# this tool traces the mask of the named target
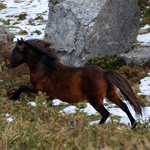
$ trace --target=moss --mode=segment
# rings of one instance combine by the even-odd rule
[[[10,18],[15,17],[15,15],[7,15],[6,17]]]
[[[0,22],[1,22],[5,25],[10,25],[10,20],[8,19],[9,20],[5,20],[1,18],[0,17]]]
[[[4,6],[4,4],[0,2],[0,10],[7,8],[5,4]]]
[[[9,27],[4,27],[8,29],[13,28],[20,29],[20,27],[16,26],[7,26]]]
[[[18,17],[17,21],[21,20],[25,20],[27,15],[26,13],[22,13],[17,16],[15,17]]]
[[[21,35],[27,35],[29,33],[25,30],[22,30],[22,28],[18,34]]]

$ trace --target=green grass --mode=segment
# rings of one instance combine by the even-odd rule
[[[5,27],[7,29],[15,29],[13,28],[17,29],[20,29],[20,27],[16,26],[12,26],[14,25]]]
[[[83,150],[114,149],[138,149],[139,147],[142,149],[146,149],[150,148],[149,126],[150,120],[144,124],[140,124],[138,121],[138,126],[136,131],[132,131],[130,125],[126,125],[119,122],[120,117],[110,115],[111,122],[103,125],[99,125],[97,124],[90,126],[89,122],[101,119],[101,115],[96,115],[86,116],[86,113],[78,111],[74,114],[69,114],[69,115],[60,113],[59,111],[72,104],[63,105],[50,107],[50,104],[43,105],[47,97],[45,93],[38,92],[40,94],[35,95],[24,93],[20,96],[20,101],[9,101],[9,97],[18,89],[20,85],[30,85],[29,76],[23,74],[29,74],[26,72],[18,72],[21,70],[26,70],[24,65],[9,71],[7,68],[3,67],[3,74],[8,76],[8,79],[1,83],[0,96],[0,148],[12,150],[19,149],[25,150],[28,149],[46,149]],[[74,105],[80,109],[81,109],[86,107],[86,101]],[[10,114],[14,119],[13,123],[6,121],[6,114]],[[26,104],[31,101],[35,101],[38,105],[36,107]],[[1,78],[2,73],[1,71],[0,78]]]
[[[5,25],[10,25],[10,20],[8,20],[10,19],[6,20],[0,18],[0,22],[1,22]]]
[[[17,21],[24,20],[27,18],[25,17],[29,14],[23,13],[19,14],[18,16],[14,16],[17,18],[18,17]]]
[[[25,150],[28,149],[46,149],[83,150],[114,149],[120,149],[124,150],[129,149],[149,149],[150,147],[149,125],[150,121],[146,122],[145,124],[141,124],[138,121],[138,126],[136,131],[131,130],[130,124],[129,126],[119,122],[120,117],[110,115],[111,122],[103,125],[99,125],[97,124],[90,126],[89,122],[101,119],[101,115],[96,115],[86,116],[86,113],[78,111],[74,114],[63,114],[58,112],[71,104],[56,106],[51,107],[49,103],[45,105],[43,105],[47,97],[45,93],[38,92],[38,95],[34,95],[26,93],[23,93],[20,97],[20,101],[9,101],[9,97],[18,89],[20,85],[30,85],[29,76],[22,72],[19,72],[22,68],[17,68],[11,72],[5,68],[2,71],[9,75],[8,79],[1,83],[0,96],[0,135],[0,148],[12,150],[19,149]],[[80,109],[85,108],[86,106],[86,101],[74,105]],[[6,121],[6,114],[10,114],[14,119],[13,123]],[[26,104],[31,101],[35,101],[38,105],[36,107]],[[25,68],[25,65],[20,67]]]
[[[94,119],[100,119],[100,116],[95,116],[98,118],[87,117],[85,113],[79,112],[75,114],[70,114],[68,115],[59,113],[59,110],[63,110],[63,106],[54,106],[50,107],[48,104],[44,105],[41,103],[45,101],[47,95],[40,93],[33,98],[33,96],[25,96],[25,94],[21,96],[21,101],[12,102],[7,100],[7,96],[0,99],[0,114],[4,114],[0,116],[0,128],[1,126],[0,135],[0,147],[6,149],[6,148],[10,150],[21,149],[25,150],[28,149],[62,149],[66,150],[69,149],[82,150],[89,149],[91,150],[107,148],[108,149],[118,149],[139,148],[139,146],[143,149],[150,148],[150,137],[148,133],[149,129],[148,125],[149,121],[145,126],[139,124],[137,131],[132,131],[129,126],[120,123],[116,123],[112,120],[120,119],[114,116],[111,118],[112,122],[108,124],[100,125],[102,126],[96,124],[90,127],[88,123]],[[14,121],[10,122],[6,121],[6,114],[10,114],[14,117]],[[36,108],[30,105],[27,105],[27,102],[34,100],[37,104]]]
[[[19,33],[18,31],[18,35],[28,35],[28,32],[26,30],[22,30],[22,28]]]
[[[5,6],[4,4],[0,2],[0,10],[1,10],[6,8],[6,4]]]

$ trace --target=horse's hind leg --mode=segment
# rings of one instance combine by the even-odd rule
[[[93,97],[93,101],[91,100],[90,99],[90,104],[102,115],[102,119],[100,120],[99,124],[103,124],[109,116],[109,114],[110,114],[107,110],[103,105],[103,99],[97,100],[99,99],[94,99]]]
[[[135,120],[129,110],[127,106],[124,102],[119,99],[117,92],[115,87],[112,87],[111,91],[110,88],[107,93],[107,96],[106,97],[111,101],[117,105],[119,107],[126,113],[131,123],[132,127],[133,130],[135,128],[137,124]]]
[[[102,106],[97,107],[96,110],[102,115],[102,119],[100,120],[99,124],[103,124],[107,119],[108,118],[110,113],[108,112],[106,108],[102,105]]]

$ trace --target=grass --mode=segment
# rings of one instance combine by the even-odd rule
[[[147,0],[137,0],[138,2],[139,7],[141,12],[141,17],[142,21],[140,23],[140,27],[142,27],[146,25],[147,24],[149,24],[150,26],[150,2]]]
[[[48,104],[44,105],[42,104],[45,100],[47,96],[43,93],[39,93],[35,98],[37,104],[36,108],[30,105],[27,105],[27,102],[32,101],[34,97],[30,96],[26,97],[24,94],[21,98],[21,101],[11,102],[12,101],[7,101],[7,97],[0,100],[0,117],[1,136],[0,139],[0,147],[11,150],[16,149],[60,149],[65,150],[69,149],[82,150],[88,149],[92,150],[99,149],[130,149],[137,148],[146,149],[150,148],[150,137],[148,133],[149,129],[148,125],[149,121],[145,126],[140,125],[136,131],[132,131],[129,127],[123,124],[112,122],[108,124],[101,125],[97,125],[89,126],[89,122],[93,120],[93,118],[87,117],[84,113],[78,112],[74,114],[65,115],[58,112],[64,107],[62,106],[56,107],[49,107]],[[12,122],[6,121],[6,114],[11,114],[15,120]],[[111,119],[114,120],[114,118]]]
[[[1,1],[0,4],[0,10],[1,10],[6,8],[6,4],[5,6]]]
[[[97,115],[86,116],[86,114],[82,112],[78,111],[74,114],[65,115],[59,112],[61,110],[66,106],[63,105],[50,107],[48,102],[44,106],[43,103],[47,97],[45,93],[38,93],[38,95],[34,95],[26,93],[23,93],[20,98],[20,101],[9,101],[9,98],[20,85],[24,84],[28,85],[30,84],[29,79],[27,68],[24,64],[12,70],[8,70],[5,66],[3,61],[4,55],[8,55],[10,50],[4,51],[2,45],[0,45],[0,66],[2,67],[2,71],[0,73],[0,79],[4,79],[4,82],[0,82],[0,149],[8,150],[27,150],[31,149],[44,150],[52,150],[56,149],[65,150],[114,150],[150,150],[150,139],[149,128],[150,120],[142,124],[138,121],[138,128],[134,131],[130,129],[130,125],[119,123],[120,117],[110,115],[111,122],[103,125],[89,125],[89,122],[96,120],[100,120],[101,116]],[[150,69],[149,62],[142,66],[133,66],[135,65],[127,66],[124,60],[116,57],[117,56],[109,57],[108,56],[104,58],[97,58],[88,61],[86,65],[95,65],[104,68],[105,70],[114,69],[118,70],[124,74],[133,85],[137,92],[139,91],[138,85],[140,79],[147,75],[147,71]],[[86,107],[86,100],[85,102],[76,104],[75,105],[77,108],[81,109]],[[145,10],[145,6],[142,4],[148,1],[142,0],[138,0],[141,9]],[[36,107],[26,104],[31,101],[35,101],[38,105]],[[6,119],[8,114],[13,117],[13,121],[9,123]],[[146,104],[147,102],[144,96],[141,96],[142,101]],[[68,106],[73,104],[67,104]]]
[[[9,101],[9,97],[18,89],[20,85],[30,85],[28,73],[26,66],[23,65],[13,70],[9,70],[3,65],[3,70],[0,74],[1,80],[4,75],[5,77],[5,81],[1,83],[0,96],[0,137],[0,148],[12,150],[19,149],[25,150],[28,149],[46,149],[77,150],[81,150],[116,149],[122,149],[120,150],[129,149],[149,149],[150,147],[149,125],[150,121],[149,121],[144,124],[138,122],[138,126],[136,131],[130,130],[130,125],[126,125],[119,122],[120,117],[110,115],[111,122],[103,125],[89,125],[89,122],[101,119],[101,115],[94,115],[88,116],[83,112],[78,111],[74,114],[63,114],[59,112],[59,111],[72,104],[53,106],[50,107],[50,103],[43,104],[47,98],[46,93],[39,92],[38,95],[34,95],[26,93],[23,93],[20,98],[20,101]],[[81,109],[86,107],[86,100],[85,102],[74,104],[77,108]],[[32,101],[35,101],[37,105],[35,108],[27,103]],[[13,121],[9,123],[6,119],[9,117],[8,114],[13,117]],[[110,62],[118,61],[118,59],[113,56],[112,60]],[[5,54],[1,49],[0,57]],[[0,60],[0,64],[3,64],[3,60],[1,58]],[[144,69],[147,65],[143,67]],[[9,52],[9,48],[7,51]],[[120,68],[121,66],[116,68]]]
[[[12,25],[13,26],[8,26],[4,28],[8,29],[12,28],[11,29],[15,28],[16,29],[20,29],[20,27]]]
[[[10,19],[6,20],[0,18],[0,22],[1,22],[5,25],[10,25],[10,20],[8,20]]]
[[[17,21],[24,20],[27,18],[25,17],[29,14],[23,13],[22,13],[17,16],[15,17],[18,17]]]
[[[28,35],[28,32],[26,30],[22,30],[22,28],[18,33],[18,35]]]

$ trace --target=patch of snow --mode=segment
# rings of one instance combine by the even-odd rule
[[[140,80],[139,88],[141,92],[142,93],[138,93],[138,95],[150,95],[150,73],[148,74],[149,76],[144,78]]]
[[[13,122],[14,118],[9,114],[6,114],[6,121],[11,122]]]
[[[46,101],[42,103],[44,104],[42,105],[45,105],[47,101]]]
[[[81,109],[79,110],[85,113],[89,116],[94,115],[99,115],[99,114],[93,107],[90,103],[87,103],[87,107],[83,109]]]
[[[95,120],[97,121],[92,121],[88,124],[91,125],[98,124],[100,120]]]
[[[142,34],[137,36],[137,40],[140,42],[142,42],[141,45],[146,46],[150,46],[150,33],[145,33],[147,34]]]
[[[150,28],[150,25],[146,24],[145,26],[140,29],[146,29]]]
[[[34,102],[29,102],[26,104],[33,106],[34,107],[38,105]]]
[[[69,103],[63,102],[62,101],[58,99],[54,99],[53,101],[53,105],[56,106],[61,105],[65,105]]]
[[[13,118],[11,117],[9,117],[5,119],[9,122],[13,122]]]
[[[75,106],[69,106],[60,111],[60,113],[72,114],[76,113],[76,110],[79,109]]]
[[[18,3],[13,0],[9,0],[9,3],[8,0],[3,0],[3,4],[5,4],[7,8],[5,9],[0,10],[0,18],[6,20],[10,19],[10,25],[8,25],[9,26],[14,26],[19,27],[19,29],[15,28],[9,28],[9,31],[15,35],[14,41],[21,38],[22,36],[25,40],[33,38],[43,39],[46,23],[46,22],[41,23],[40,20],[35,20],[34,23],[33,21],[34,25],[30,25],[29,22],[29,20],[34,19],[40,14],[42,14],[43,19],[47,21],[48,17],[49,8],[48,7],[48,0],[41,0],[43,1],[35,0],[30,0],[22,1],[18,2]],[[14,17],[19,15],[22,13],[26,13],[27,15],[25,20],[21,20],[17,21],[18,17]],[[28,35],[18,35],[18,33],[21,29],[24,30],[28,31]],[[39,35],[36,33],[32,33],[36,30],[38,30],[42,32],[43,33]],[[18,24],[13,25],[14,22],[18,22]],[[1,23],[0,21],[0,25],[3,25],[2,21]],[[6,24],[5,26],[7,27],[7,25]],[[7,17],[10,16],[12,17]]]

